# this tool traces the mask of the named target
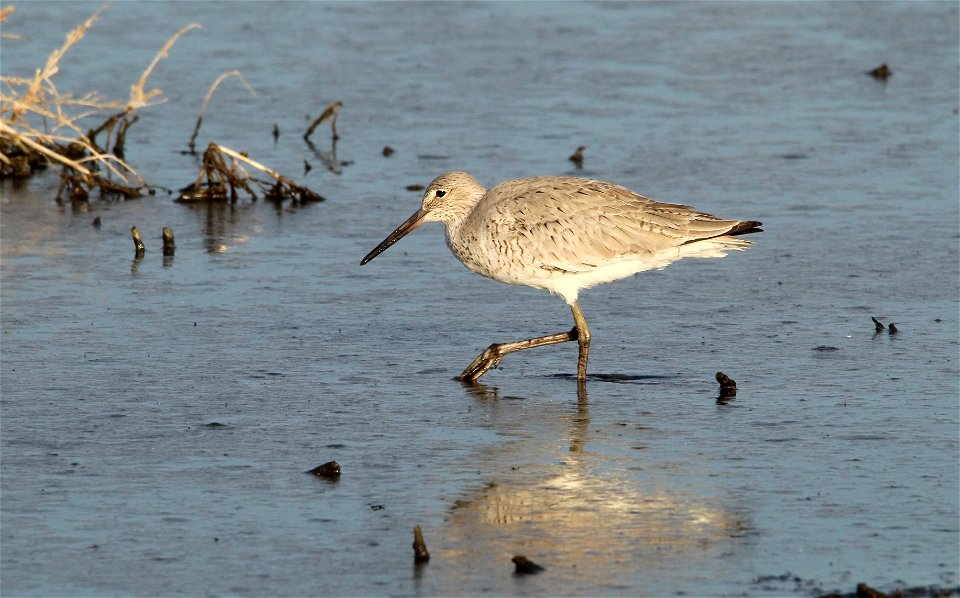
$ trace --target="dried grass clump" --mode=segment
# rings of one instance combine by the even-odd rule
[[[132,88],[128,100],[108,100],[91,91],[78,98],[69,93],[61,93],[54,82],[61,60],[73,45],[80,41],[106,8],[105,4],[82,24],[69,32],[63,45],[51,53],[43,67],[36,70],[32,78],[0,76],[0,178],[28,177],[52,163],[61,166],[61,184],[57,198],[85,199],[95,187],[104,193],[136,198],[148,186],[145,180],[123,160],[127,129],[137,121],[137,110],[162,103],[160,89],[146,90],[147,80],[158,62],[184,33],[201,26],[194,23],[181,28],[161,49]],[[84,121],[107,114],[102,124],[85,129]],[[0,14],[0,21],[6,21],[14,7],[6,7]]]
[[[182,190],[178,202],[238,201],[240,190],[254,199],[258,198],[254,187],[258,187],[265,199],[276,201],[291,198],[302,203],[325,201],[324,197],[302,186],[243,154],[211,142],[203,155],[202,165],[197,180]],[[261,179],[252,175],[244,168],[244,164],[261,171],[270,176],[272,180]]]

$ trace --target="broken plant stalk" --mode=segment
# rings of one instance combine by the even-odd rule
[[[196,181],[182,191],[179,201],[183,202],[202,201],[219,201],[227,199],[228,191],[231,201],[237,201],[237,189],[241,189],[256,199],[256,194],[249,183],[255,183],[261,190],[267,199],[278,200],[293,198],[303,202],[325,200],[320,195],[241,153],[211,142],[204,153],[202,166]],[[244,170],[240,163],[245,164],[269,175],[276,183],[253,177]],[[230,157],[230,164],[225,160],[224,156]]]

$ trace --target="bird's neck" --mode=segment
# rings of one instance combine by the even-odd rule
[[[446,225],[448,232],[451,232],[460,229],[470,218],[475,212],[476,207],[483,197],[484,191],[482,190],[478,193],[473,195],[467,199],[445,207],[443,220]]]

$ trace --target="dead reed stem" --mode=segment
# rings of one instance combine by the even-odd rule
[[[232,70],[221,74],[210,87],[206,95],[201,107],[194,130],[188,143],[190,154],[195,154],[195,141],[199,131],[208,104],[213,94],[223,80],[233,76],[237,77],[248,91],[255,97],[256,93],[250,85],[246,82],[241,73],[237,70]]]
[[[323,197],[244,154],[214,143],[210,143],[204,153],[201,169],[195,182],[183,189],[179,201],[184,202],[213,201],[222,201],[228,198],[232,201],[236,201],[238,188],[254,198],[258,197],[250,184],[256,185],[264,194],[267,199],[278,201],[289,198],[304,202],[324,201]],[[273,179],[275,183],[259,179],[249,174],[243,167],[241,163],[265,173]],[[229,165],[225,157],[229,157]]]
[[[59,91],[54,81],[63,58],[72,47],[80,41],[110,4],[104,4],[82,23],[67,34],[64,43],[50,54],[42,68],[36,69],[32,77],[0,76],[0,177],[33,175],[34,170],[51,163],[60,165],[62,178],[61,191],[69,189],[73,198],[85,198],[88,190],[98,187],[102,192],[119,193],[128,197],[138,196],[147,183],[123,158],[126,134],[130,126],[138,120],[135,110],[158,103],[157,98],[163,93],[158,89],[145,91],[147,81],[157,64],[184,33],[200,26],[193,23],[182,28],[165,43],[131,89],[128,101],[106,99],[91,91],[79,97]],[[101,124],[84,132],[80,122],[108,111],[117,111]],[[6,21],[13,7],[6,7],[0,13],[0,21]],[[102,132],[107,132],[102,147],[95,139]],[[137,180],[131,187],[130,178]]]
[[[126,108],[128,112],[147,106],[152,98],[159,96],[162,92],[158,89],[151,90],[150,92],[145,92],[144,88],[148,78],[159,61],[168,55],[169,50],[183,34],[193,29],[198,29],[202,26],[197,23],[190,23],[182,28],[170,38],[154,57],[149,66],[145,69],[137,83],[131,87],[131,96]]]
[[[331,103],[330,103],[320,116],[314,120],[304,135],[304,139],[308,141],[311,136],[318,125],[329,118],[331,122],[331,134],[333,140],[337,140],[339,137],[336,130],[336,121],[338,113],[342,106],[342,101],[336,101]]]

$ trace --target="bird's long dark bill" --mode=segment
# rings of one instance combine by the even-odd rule
[[[362,259],[361,265],[368,263],[406,235],[420,226],[424,222],[427,212],[421,208],[404,222],[375,248]]]

